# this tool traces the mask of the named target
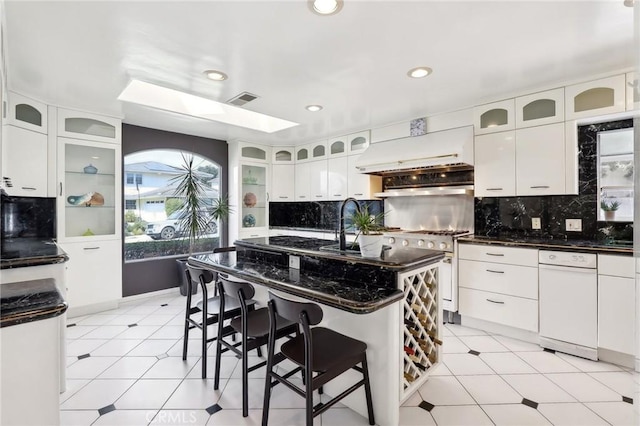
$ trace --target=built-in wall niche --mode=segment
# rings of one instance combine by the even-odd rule
[[[633,133],[633,128],[621,129],[597,132],[597,140],[598,158],[597,163],[598,177],[598,219],[606,221],[633,221],[634,194]]]

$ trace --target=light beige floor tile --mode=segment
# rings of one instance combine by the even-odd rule
[[[556,374],[547,374],[546,376],[564,390],[581,402],[594,402],[617,401],[621,401],[621,396],[585,373],[560,373]]]
[[[505,404],[520,403],[523,397],[518,393],[499,376],[495,375],[483,375],[481,376],[461,376],[457,377],[467,391],[474,399],[477,404]]]
[[[137,346],[144,341],[141,339],[136,340],[132,339],[117,339],[117,338],[108,341],[104,344],[91,352],[91,356],[123,356],[127,354]]]
[[[127,410],[117,409],[101,416],[92,426],[139,426],[146,425],[153,419],[157,412],[157,410],[147,410],[135,409]]]
[[[469,351],[469,347],[462,342],[459,337],[451,336],[443,337],[442,353],[446,354],[453,353],[466,353]]]
[[[510,350],[516,352],[539,352],[543,351],[543,348],[536,344],[528,342],[499,335],[493,335],[494,338]]]
[[[158,361],[156,357],[123,357],[99,375],[98,378],[103,379],[137,379],[143,376],[146,371],[147,371]]]
[[[66,372],[67,378],[74,379],[92,379],[97,377],[108,368],[119,360],[119,357],[89,357],[80,360],[69,367],[68,367]]]
[[[543,415],[555,426],[605,426],[609,424],[584,405],[580,403],[557,403],[553,404],[539,404],[538,411]]]
[[[101,380],[97,379],[92,381],[81,389],[68,399],[61,405],[61,409],[66,410],[89,409],[93,409],[97,410],[114,403],[135,381],[133,380]]]
[[[404,406],[400,408],[400,420],[399,424],[403,426],[437,426],[433,418],[430,413],[423,409],[419,407],[404,407]]]
[[[163,407],[165,409],[205,409],[217,403],[226,385],[226,379],[221,380],[219,390],[213,390],[214,384],[213,379],[187,379],[182,381]]]
[[[509,352],[501,353],[498,352],[494,353],[482,353],[478,356],[493,369],[497,374],[526,374],[537,373],[537,371],[523,360],[513,353]]]
[[[202,426],[206,425],[210,417],[209,413],[207,411],[198,409],[190,410],[171,410],[163,409],[158,412],[151,423],[151,425],[162,426],[172,425],[173,426]]]
[[[635,393],[640,392],[640,385],[633,380],[633,376],[625,372],[597,372],[593,373],[589,373],[589,375],[601,383],[602,383],[619,394],[624,396],[631,397]]]
[[[98,410],[79,410],[75,411],[61,410],[60,413],[60,426],[87,426],[92,424],[99,416]]]
[[[509,352],[509,349],[508,349],[491,336],[460,336],[459,338],[465,345],[471,349],[481,353],[490,352]]]
[[[640,418],[637,413],[634,413],[633,405],[625,402],[598,402],[594,403],[586,403],[585,405],[601,417],[614,426],[636,426],[640,424]]]
[[[494,425],[490,419],[478,405],[472,405],[468,406],[437,406],[430,412],[438,426],[490,426]]]
[[[356,412],[348,408],[332,408],[321,415],[321,422],[322,426],[343,426],[347,425],[352,426],[368,426],[369,424],[368,418],[364,417]]]
[[[575,367],[584,372],[618,372],[623,371],[619,366],[602,361],[593,361],[575,356],[562,353],[556,353],[557,356],[571,364]]]
[[[509,404],[507,405],[481,405],[482,408],[495,424],[497,426],[534,426],[551,425],[537,410],[522,404]]]
[[[576,402],[575,398],[563,390],[557,385],[547,378],[540,374],[521,374],[517,375],[505,375],[501,376],[504,380],[516,390],[523,397],[538,403],[549,402]]]
[[[565,361],[555,354],[547,352],[518,352],[517,355],[530,365],[535,368],[538,372],[545,373],[580,372],[577,368]]]
[[[177,379],[150,379],[152,380],[140,379],[133,385],[116,401],[115,406],[119,409],[161,409],[163,406],[179,385],[181,381]]]
[[[442,376],[438,377],[430,377],[425,384],[420,387],[418,391],[423,400],[428,402],[436,406],[445,405],[460,405],[475,404],[474,400],[456,378],[452,376]]]
[[[198,362],[198,358],[194,357],[188,357],[186,361],[179,357],[167,357],[157,361],[144,375],[143,378],[147,379],[158,378],[185,378]]]
[[[492,374],[496,374],[482,359],[475,355],[467,354],[446,354],[443,358],[443,362],[454,375],[469,375]]]
[[[476,329],[456,324],[447,324],[447,328],[458,337],[463,336],[474,336],[487,335],[487,333],[481,330]]]

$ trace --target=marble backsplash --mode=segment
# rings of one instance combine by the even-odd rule
[[[16,197],[8,196],[3,194],[2,198],[0,211],[2,236],[2,240],[16,238],[37,238],[45,240],[55,239],[56,235],[56,201],[55,197],[48,198],[36,197]]]
[[[285,227],[306,228],[324,230],[337,230],[339,227],[339,218],[342,201],[321,201],[317,202],[273,202],[269,203],[269,226],[274,227]],[[369,200],[365,201],[358,201],[361,207],[367,205],[371,214],[377,214],[383,211],[384,207],[383,201],[379,200]],[[346,216],[349,218],[355,209],[354,204],[348,203],[346,210]]]
[[[486,236],[517,236],[537,238],[550,238],[592,240],[610,240],[631,241],[633,234],[633,222],[604,222],[597,219],[598,208],[597,149],[597,132],[633,127],[633,121],[629,119],[619,121],[578,126],[578,143],[579,195],[511,197],[493,197],[475,198],[474,213],[475,234]],[[582,219],[582,232],[566,232],[565,219]],[[541,218],[541,230],[533,230],[531,218]]]

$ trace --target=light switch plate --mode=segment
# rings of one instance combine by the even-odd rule
[[[540,230],[541,228],[541,219],[538,217],[534,217],[530,220],[532,220],[532,229],[535,230]]]
[[[582,220],[580,219],[566,219],[565,223],[566,225],[566,231],[579,232],[583,231],[582,230]]]
[[[298,256],[289,255],[289,267],[295,269],[300,269],[300,257]]]

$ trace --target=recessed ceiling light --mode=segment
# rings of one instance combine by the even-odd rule
[[[324,108],[320,105],[309,105],[305,107],[308,111],[313,112],[317,112],[323,109]]]
[[[433,71],[431,68],[427,67],[417,67],[408,71],[407,75],[413,78],[422,78],[427,76],[431,74]]]
[[[624,0],[624,5],[627,7],[634,7],[634,5],[635,1],[633,0]]]
[[[118,97],[119,100],[138,104],[167,111],[260,131],[271,133],[299,125],[297,123],[248,110],[183,92],[136,80],[132,80]]]
[[[342,9],[343,5],[343,0],[308,0],[308,5],[311,11],[317,14],[324,16],[332,15],[338,13]]]
[[[215,81],[222,81],[227,79],[228,77],[226,74],[220,71],[216,70],[208,70],[204,71],[204,73],[207,77],[208,78]]]

